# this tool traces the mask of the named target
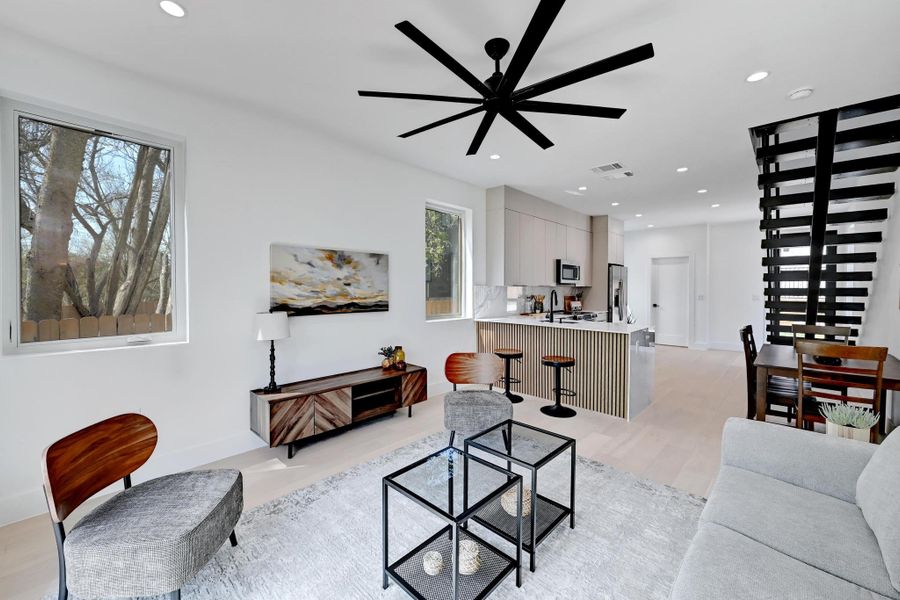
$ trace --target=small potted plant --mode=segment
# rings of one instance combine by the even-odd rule
[[[827,404],[820,407],[820,412],[826,420],[826,434],[834,436],[868,442],[870,438],[870,429],[878,423],[879,415],[866,408],[842,404]]]
[[[391,370],[394,366],[394,360],[395,348],[392,346],[387,346],[381,348],[378,354],[384,357],[382,361],[381,365],[384,370]]]

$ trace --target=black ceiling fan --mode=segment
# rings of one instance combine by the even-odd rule
[[[510,49],[509,41],[502,38],[491,38],[485,45],[485,51],[494,62],[494,72],[484,83],[407,20],[394,26],[480,94],[480,98],[412,93],[384,92],[360,90],[359,95],[365,97],[394,98],[469,104],[477,105],[467,110],[401,134],[400,138],[406,138],[454,121],[483,112],[485,113],[466,155],[476,154],[495,118],[500,115],[521,131],[543,149],[553,146],[552,142],[520,113],[525,112],[547,113],[619,119],[626,109],[532,100],[538,96],[650,58],[654,56],[653,46],[649,43],[547,79],[520,89],[515,89],[566,0],[541,0],[504,74],[500,69],[500,61]]]

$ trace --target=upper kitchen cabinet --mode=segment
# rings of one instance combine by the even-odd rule
[[[589,217],[509,187],[504,186],[487,190],[487,284],[492,285],[515,286],[556,286],[556,259],[564,259],[582,265],[582,278],[578,285],[591,286],[592,243]]]

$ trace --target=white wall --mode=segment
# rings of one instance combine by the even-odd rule
[[[759,229],[758,220],[732,223],[710,224],[709,229],[709,291],[708,296],[709,318],[709,334],[708,347],[712,349],[727,349],[743,351],[739,336],[740,328],[750,323],[759,344],[766,338],[765,325],[764,290],[761,241],[763,236]]]
[[[653,258],[686,257],[691,258],[692,299],[689,343],[692,347],[735,350],[741,350],[738,332],[741,326],[751,323],[758,338],[764,336],[764,311],[760,240],[761,236],[756,220],[743,222],[651,229],[625,232],[625,263],[628,268],[629,305],[639,323],[651,325],[651,266]]]
[[[364,152],[265,114],[174,90],[0,30],[0,83],[5,94],[29,98],[123,122],[136,129],[151,128],[186,138],[190,316],[189,344],[61,355],[0,357],[0,524],[46,511],[40,486],[40,451],[56,439],[90,423],[125,411],[140,411],[153,419],[161,432],[157,452],[135,479],[193,466],[260,445],[248,427],[248,390],[267,383],[267,346],[252,339],[253,314],[268,308],[268,251],[271,241],[389,252],[391,309],[388,313],[292,318],[292,339],[277,343],[279,381],[289,381],[378,364],[377,349],[386,344],[403,344],[410,361],[429,367],[431,385],[443,384],[442,361],[449,351],[475,349],[474,327],[471,320],[426,324],[424,301],[424,206],[429,199],[472,208],[475,216],[475,282],[484,277],[484,190]]]

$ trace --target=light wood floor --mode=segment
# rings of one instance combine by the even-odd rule
[[[529,398],[515,408],[516,418],[576,438],[579,454],[694,494],[706,496],[718,471],[722,425],[729,416],[743,416],[746,409],[746,382],[742,354],[732,352],[692,350],[659,346],[656,355],[655,402],[632,422],[582,410],[574,419],[551,419],[537,410],[546,401]],[[258,449],[220,461],[210,466],[240,468],[244,475],[246,510],[397,448],[431,433],[443,430],[441,396],[436,396],[415,407],[412,420],[403,412],[302,449],[288,462],[285,449]],[[56,585],[56,554],[49,517],[40,516],[0,528],[0,598],[7,600],[34,600]],[[80,514],[92,507],[86,505]]]

